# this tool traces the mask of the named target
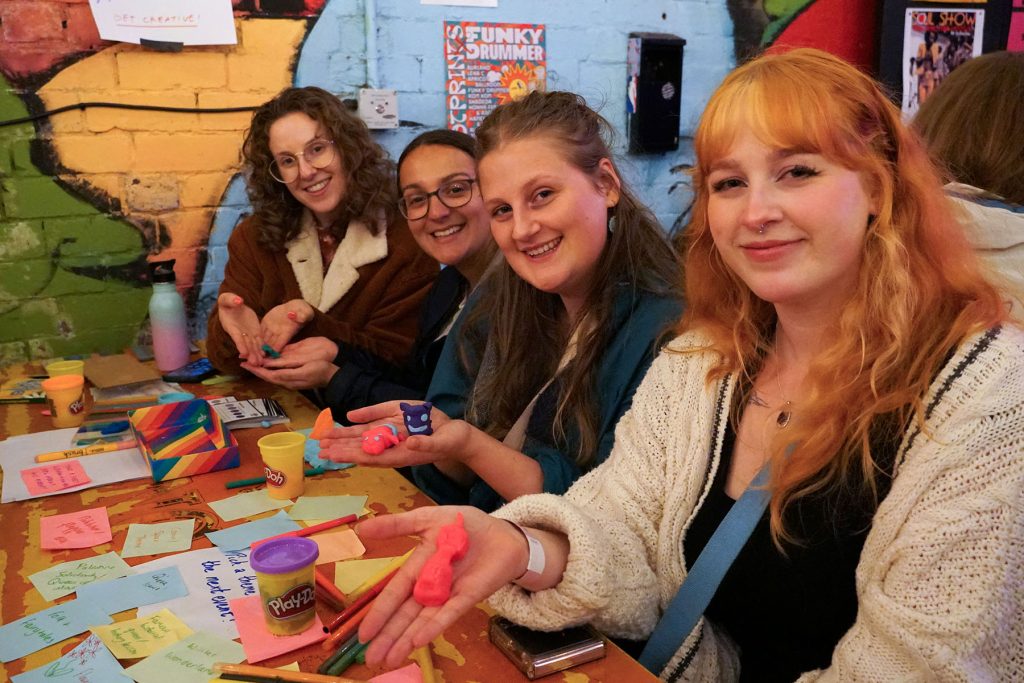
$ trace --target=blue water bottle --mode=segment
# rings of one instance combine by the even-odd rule
[[[189,362],[190,349],[186,314],[183,300],[177,290],[175,283],[174,259],[163,261],[156,261],[149,264],[153,286],[153,292],[149,304],[149,313],[151,324],[154,356],[159,370],[166,372],[180,368]]]

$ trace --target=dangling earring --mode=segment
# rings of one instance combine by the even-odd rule
[[[617,227],[617,216],[615,212],[609,211],[607,223],[607,229],[609,234],[613,234]]]

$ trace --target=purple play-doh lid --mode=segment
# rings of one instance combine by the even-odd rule
[[[314,563],[320,551],[315,541],[300,537],[286,537],[261,543],[250,553],[250,565],[254,571],[267,574],[282,574],[294,571]]]

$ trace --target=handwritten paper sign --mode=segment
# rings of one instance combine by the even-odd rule
[[[191,629],[166,608],[146,617],[123,621],[112,624],[92,627],[94,634],[100,638],[117,659],[130,659],[147,657],[193,633]]]
[[[210,507],[225,521],[232,521],[269,511],[283,508],[292,505],[292,501],[285,499],[271,499],[265,488],[260,490],[244,493],[209,503]]]
[[[64,514],[41,517],[40,524],[41,545],[45,549],[67,549],[92,547],[111,541],[112,537],[107,509],[106,506]]]
[[[33,574],[29,578],[45,599],[51,601],[76,591],[78,587],[95,581],[126,576],[135,572],[116,553],[110,552],[95,557],[65,562]]]
[[[131,683],[132,679],[125,675],[122,667],[98,637],[90,635],[87,639],[57,660],[36,669],[13,676],[10,683],[50,683],[54,681],[70,683],[89,683],[93,682],[114,683]]]
[[[130,523],[124,546],[121,553],[122,557],[134,557],[184,551],[191,548],[195,519],[184,520],[150,524]]]
[[[249,566],[249,550],[225,551],[214,547],[168,556],[134,567],[140,573],[174,566],[178,568],[189,592],[185,597],[146,606],[140,606],[138,612],[139,616],[153,613],[162,608],[168,608],[185,620],[193,629],[215,633],[230,640],[239,637],[234,616],[228,604],[229,600],[239,597],[259,594],[255,574]]]
[[[326,638],[320,616],[316,617],[313,624],[304,632],[286,636],[276,636],[267,630],[260,596],[252,596],[232,600],[230,605],[236,616],[240,636],[245,652],[245,657],[251,664],[296,650],[312,643],[320,642]]]
[[[282,511],[276,515],[214,532],[205,533],[212,543],[225,550],[232,550],[248,548],[254,541],[259,540],[283,533],[296,530],[301,527]]]
[[[84,600],[88,600],[100,606],[108,614],[113,614],[143,605],[149,605],[185,596],[189,593],[176,566],[166,568],[116,579],[88,584],[80,587],[77,592],[77,598]]]
[[[237,42],[233,17],[231,0],[90,0],[90,6],[101,37],[106,40],[140,43],[140,39],[182,43],[186,45],[233,44]]]
[[[338,518],[353,514],[359,514],[364,508],[368,496],[340,495],[330,496],[301,496],[287,513],[294,520],[330,519]]]
[[[197,632],[163,649],[144,660],[128,668],[127,671],[137,683],[205,683],[218,674],[213,669],[214,662],[239,663],[245,658],[244,650],[238,643],[213,634]]]
[[[91,481],[80,462],[73,459],[22,470],[20,474],[31,497],[43,495],[86,484]]]
[[[111,618],[96,606],[79,600],[72,600],[28,616],[0,627],[0,661],[6,662],[14,660],[87,630],[94,624],[111,624]]]

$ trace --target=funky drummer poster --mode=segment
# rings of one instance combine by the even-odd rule
[[[447,125],[449,129],[472,134],[488,113],[501,104],[523,96],[532,91],[546,89],[545,25],[541,24],[522,24],[457,21],[445,21],[444,29],[447,105]]]

